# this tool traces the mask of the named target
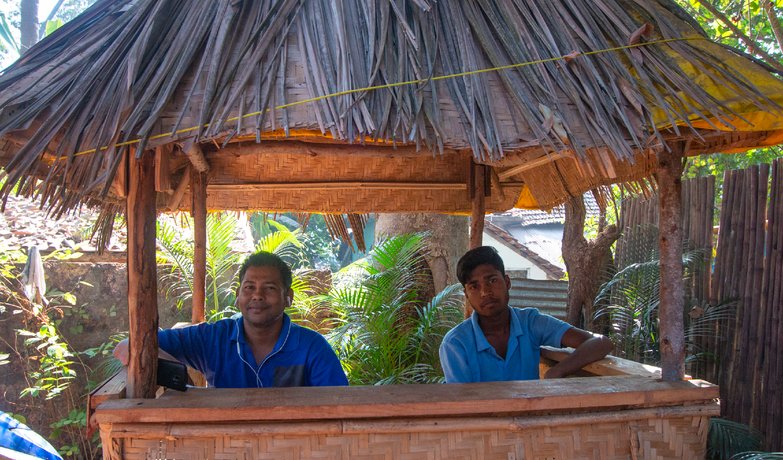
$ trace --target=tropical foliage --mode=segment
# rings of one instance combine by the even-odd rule
[[[769,458],[765,457],[744,456],[760,449],[763,443],[763,437],[758,431],[749,426],[721,418],[712,418],[708,432],[707,453],[707,457],[713,460],[724,460],[740,458]],[[740,453],[746,453],[741,457],[736,456]]]
[[[78,300],[71,293],[54,290],[36,294],[36,288],[25,289],[25,283],[17,267],[28,258],[21,250],[9,248],[0,240],[0,312],[6,321],[13,314],[23,326],[16,330],[16,337],[1,337],[2,349],[12,351],[14,362],[21,363],[26,385],[21,391],[19,408],[23,407],[24,399],[37,410],[44,408],[51,410],[49,439],[63,456],[81,458],[96,458],[98,450],[97,436],[92,438],[86,436],[85,388],[75,384],[79,377],[84,378],[91,374],[91,369],[82,359],[83,354],[74,351],[60,330],[60,324],[66,312],[76,306]],[[52,253],[45,257],[61,260],[78,256],[70,251]],[[0,353],[0,366],[10,364],[11,353]],[[25,417],[19,413],[14,415],[25,423]],[[43,277],[43,273],[38,273],[34,277]]]
[[[650,364],[658,364],[660,360],[658,315],[660,278],[660,260],[658,252],[658,228],[653,226],[642,226],[630,231],[632,236],[626,239],[627,266],[620,267],[601,288],[595,300],[596,305],[603,305],[596,312],[596,322],[609,317],[611,337],[615,343],[617,356]],[[713,334],[716,321],[733,318],[733,302],[724,302],[717,305],[700,305],[690,299],[686,299],[686,307],[684,311],[687,360],[700,359],[708,357],[696,345],[696,337]],[[685,250],[683,256],[683,262],[685,282],[701,270],[704,263],[703,250]]]
[[[233,247],[234,242],[240,230],[236,213],[224,212],[208,214],[206,224],[207,245],[206,256],[206,303],[205,310],[208,320],[212,321],[235,314],[238,310],[234,307],[237,282],[235,275],[237,267],[248,254]],[[161,278],[162,283],[167,286],[167,294],[175,298],[179,307],[184,306],[192,298],[194,274],[193,270],[194,246],[192,236],[193,220],[185,214],[180,214],[182,225],[159,220],[157,236],[159,246],[158,263],[169,265],[169,270]],[[299,251],[302,245],[298,239],[299,231],[290,231],[284,226],[272,220],[268,220],[269,225],[276,230],[263,236],[255,246],[254,250],[271,252],[277,254],[289,263],[299,257]],[[303,280],[296,278],[294,286],[301,291],[305,286]]]
[[[444,334],[462,319],[462,297],[459,285],[452,285],[430,299],[426,296],[429,276],[425,268],[426,236],[420,233],[394,236],[377,244],[365,259],[355,262],[338,273],[334,288],[320,299],[321,305],[328,305],[335,317],[329,339],[346,369],[350,383],[363,385],[442,382],[442,375],[438,355],[438,348]]]

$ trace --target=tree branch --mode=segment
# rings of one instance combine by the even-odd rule
[[[46,31],[46,26],[48,22],[52,20],[64,2],[66,0],[59,0],[52,9],[46,19],[40,24],[38,34],[38,40],[43,39]]]
[[[731,30],[738,39],[744,43],[750,53],[754,54],[762,58],[770,65],[779,71],[783,72],[783,65],[778,60],[771,56],[758,46],[757,43],[745,34],[730,20],[711,3],[707,0],[697,0],[700,5],[710,12],[714,16]]]
[[[769,21],[779,47],[783,49],[783,27],[780,22],[774,10],[774,7],[771,0],[763,0],[762,5],[763,10],[764,10]]]

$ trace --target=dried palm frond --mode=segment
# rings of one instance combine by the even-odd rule
[[[0,135],[15,141],[0,143],[0,162],[5,164],[9,179],[0,191],[5,198],[17,183],[28,184],[32,175],[44,181],[38,192],[63,210],[75,207],[87,196],[106,199],[126,145],[133,144],[138,155],[146,148],[190,138],[224,144],[236,138],[259,140],[279,130],[287,137],[314,133],[346,143],[373,141],[412,144],[436,152],[471,149],[477,161],[492,162],[532,145],[544,152],[570,151],[576,161],[573,171],[537,169],[530,173],[555,175],[551,185],[559,189],[545,204],[595,184],[569,185],[583,176],[616,177],[617,162],[634,163],[639,153],[664,144],[666,133],[700,138],[698,129],[736,129],[738,124],[754,124],[734,105],[738,100],[761,111],[780,113],[780,107],[752,85],[744,69],[733,69],[724,62],[737,54],[708,42],[692,22],[683,21],[680,10],[671,0],[525,1],[476,0],[469,2],[414,0],[365,1],[295,0],[270,1],[104,0],[39,43],[0,76]]]

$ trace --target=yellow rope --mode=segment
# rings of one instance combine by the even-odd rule
[[[708,40],[704,37],[695,36],[689,37],[665,39],[591,51],[531,61],[469,71],[423,79],[392,83],[342,91],[288,103],[263,110],[229,118],[224,123],[229,123],[242,119],[260,115],[273,110],[278,110],[341,96],[358,93],[443,80],[511,69],[574,58],[581,56],[587,56],[658,44],[662,44],[679,41],[700,40]],[[162,133],[149,137],[150,141],[186,133],[197,130],[198,126],[178,130],[168,133]],[[79,152],[74,156],[81,156],[107,150],[109,146],[105,146],[98,149],[92,149]],[[137,139],[114,144],[115,148],[133,145],[139,143],[142,139]],[[202,128],[208,128],[211,124],[205,124]]]

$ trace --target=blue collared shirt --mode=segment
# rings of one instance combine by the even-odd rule
[[[261,362],[256,362],[251,349],[245,338],[242,317],[224,319],[211,324],[205,323],[178,329],[161,330],[158,335],[160,348],[184,363],[202,372],[210,387],[227,388],[280,387],[291,386],[331,386],[348,385],[347,380],[339,361],[330,345],[318,332],[291,323],[289,316],[284,315],[280,335],[271,353]]]
[[[505,358],[501,358],[487,340],[479,325],[478,316],[474,311],[471,317],[458,325],[447,333],[440,347],[440,359],[447,383],[460,383],[515,380],[530,380],[539,379],[540,346],[560,347],[563,334],[572,326],[551,316],[542,314],[535,308],[510,308],[510,325],[509,340]]]

